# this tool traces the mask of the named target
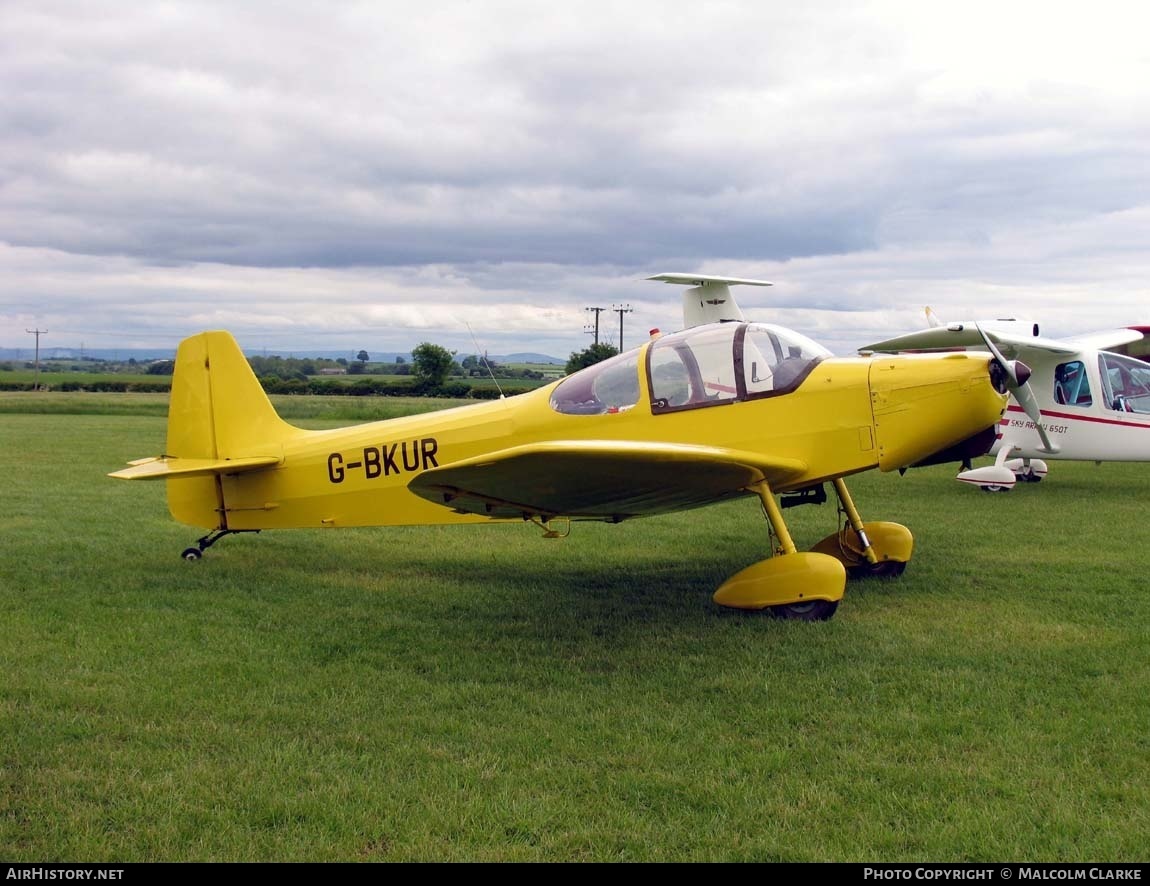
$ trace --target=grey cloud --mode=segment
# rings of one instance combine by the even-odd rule
[[[497,293],[573,308],[589,290],[629,290],[644,272],[696,269],[798,278],[792,291],[781,282],[772,311],[874,312],[889,292],[913,299],[907,276],[938,293],[948,277],[1048,281],[1042,274],[1074,274],[1072,254],[1099,276],[1114,250],[1136,253],[1148,227],[1141,210],[1150,200],[1145,86],[1060,83],[1060,66],[1042,68],[1020,88],[1000,88],[981,74],[983,59],[923,58],[896,5],[817,4],[793,10],[738,3],[702,8],[663,4],[596,5],[561,10],[523,3],[440,3],[417,11],[392,3],[276,3],[65,4],[12,2],[0,30],[0,241],[25,249],[95,257],[93,267],[126,259],[143,270],[173,267],[202,282],[204,298],[226,299],[239,278],[217,272],[220,265],[255,274],[293,269],[377,269],[388,300],[405,301],[401,286],[425,268],[448,268],[461,301]],[[53,294],[50,274],[39,269],[15,287]],[[348,277],[336,274],[329,297],[354,301]],[[1018,70],[1026,71],[1026,45],[1017,45]],[[64,301],[75,280],[52,295]]]

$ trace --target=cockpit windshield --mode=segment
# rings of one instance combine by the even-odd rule
[[[790,392],[799,384],[820,360],[831,355],[830,351],[808,338],[786,328],[764,324],[748,324],[743,349],[743,368],[748,397]]]
[[[638,365],[640,350],[636,349],[608,359],[569,376],[556,387],[551,398],[551,408],[562,414],[590,415],[621,412],[631,408],[638,402],[640,392],[639,388]]]
[[[1150,414],[1150,365],[1140,360],[1103,351],[1099,356],[1102,381],[1106,391],[1107,404],[1114,410],[1126,412]]]

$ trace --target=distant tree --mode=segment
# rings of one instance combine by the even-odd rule
[[[479,358],[475,355],[469,355],[462,360],[461,364],[463,369],[468,370],[474,369],[479,367]]]
[[[430,388],[437,388],[442,386],[455,367],[454,356],[452,352],[441,346],[426,342],[425,341],[412,350],[413,371],[420,385]]]
[[[341,357],[336,359],[336,363],[344,367],[348,367],[348,359]]]
[[[365,373],[365,363],[361,362],[347,364],[347,373],[350,375],[360,375]]]
[[[401,355],[397,355],[394,362],[398,365],[402,365],[406,363],[406,359]]]
[[[365,350],[361,350],[356,354],[356,359],[363,363],[367,363],[369,359],[369,354]]]
[[[590,346],[582,352],[572,352],[564,370],[569,374],[602,361],[619,353],[618,349],[609,344],[601,343]]]
[[[174,371],[174,361],[154,361],[149,364],[146,371],[147,374],[156,375],[172,375]]]

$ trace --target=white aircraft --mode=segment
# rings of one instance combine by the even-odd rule
[[[968,460],[956,479],[989,491],[1010,491],[1017,481],[1038,482],[1048,473],[1047,459],[1094,461],[1150,461],[1150,350],[1150,326],[1134,326],[1065,339],[1041,338],[1037,323],[1013,319],[979,322],[943,323],[927,308],[929,328],[866,346],[859,351],[889,353],[989,350],[1005,364],[1004,357],[1024,361],[1030,369],[1029,378],[1018,378],[1020,389],[1011,388],[1013,398],[1002,420],[991,454],[996,456],[994,465],[972,469]]]

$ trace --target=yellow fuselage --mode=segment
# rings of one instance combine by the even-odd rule
[[[562,415],[551,406],[553,385],[509,399],[333,430],[308,431],[287,427],[273,439],[244,443],[243,450],[218,455],[275,457],[279,463],[270,469],[211,477],[184,477],[168,479],[170,509],[176,520],[208,528],[257,529],[483,522],[485,516],[459,513],[412,493],[407,486],[419,473],[515,446],[550,441],[626,441],[707,445],[791,459],[805,468],[776,493],[873,468],[892,470],[913,464],[997,424],[1007,399],[991,386],[985,354],[957,354],[938,357],[831,358],[821,361],[796,389],[785,394],[653,415],[644,358],[639,357],[639,401],[632,409],[595,415]],[[171,427],[180,427],[179,401],[173,396]],[[169,453],[180,445],[169,436]]]

